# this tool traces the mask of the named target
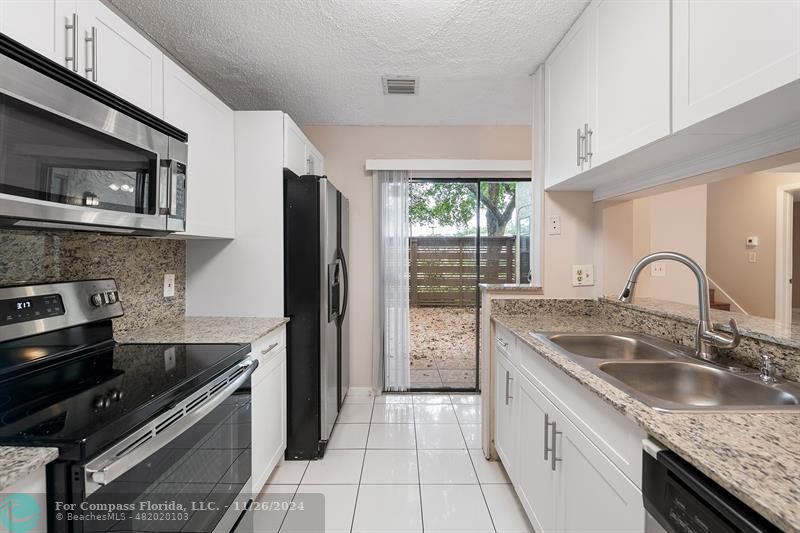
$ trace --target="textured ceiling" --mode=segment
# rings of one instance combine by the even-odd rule
[[[541,63],[588,2],[583,0],[108,0],[235,109],[282,109],[301,124],[388,124],[392,125],[465,124],[530,124],[531,103],[529,74]],[[419,95],[382,95],[382,74],[420,76]]]

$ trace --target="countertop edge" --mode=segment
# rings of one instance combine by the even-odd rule
[[[490,319],[508,329],[519,339],[534,350],[541,357],[633,422],[646,433],[677,454],[782,530],[791,531],[800,531],[800,523],[792,524],[787,517],[761,503],[756,497],[717,473],[713,468],[709,468],[703,461],[685,450],[655,424],[647,420],[647,416],[655,418],[672,416],[668,413],[660,413],[641,402],[626,392],[597,376],[565,356],[559,354],[542,341],[531,335],[521,335],[514,324],[503,320],[503,315],[491,315]],[[613,394],[621,397],[617,400],[604,391],[605,386],[613,388]],[[702,416],[715,416],[711,413]]]
[[[121,344],[251,344],[259,339],[272,333],[285,325],[291,320],[287,317],[184,317],[183,319],[173,320],[138,330],[132,330],[119,333],[115,332],[115,340]]]
[[[26,477],[38,469],[45,466],[58,458],[59,453],[58,449],[49,447],[0,446],[0,490],[4,490],[20,480]]]

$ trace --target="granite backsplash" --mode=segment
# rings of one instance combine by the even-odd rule
[[[125,315],[114,321],[115,334],[152,325],[162,321],[183,318],[185,314],[186,242],[181,240],[104,235],[81,232],[57,232],[0,230],[0,286],[91,279],[112,278],[116,280]],[[163,298],[163,278],[166,273],[175,273],[175,297]]]
[[[492,314],[517,315],[549,314],[555,316],[554,325],[559,321],[557,317],[562,316],[571,323],[583,317],[593,323],[599,321],[618,331],[636,331],[652,335],[682,345],[693,347],[697,320],[669,312],[669,306],[660,309],[651,301],[652,309],[646,309],[640,306],[622,304],[605,300],[577,299],[506,299],[492,301]],[[743,329],[740,345],[735,349],[720,351],[721,357],[733,364],[758,368],[761,354],[768,354],[772,356],[780,374],[787,379],[800,382],[800,351],[797,347],[797,339],[769,336],[761,332],[749,333]],[[720,316],[714,319],[720,329],[730,329]]]

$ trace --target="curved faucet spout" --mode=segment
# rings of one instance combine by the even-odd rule
[[[716,358],[712,353],[711,347],[727,349],[735,348],[739,343],[740,337],[735,320],[731,318],[730,323],[732,336],[716,330],[711,320],[708,279],[700,265],[689,257],[677,252],[664,251],[650,254],[638,261],[631,271],[623,289],[618,299],[622,302],[630,303],[638,276],[645,267],[656,261],[667,260],[678,262],[688,267],[694,274],[697,280],[698,294],[699,321],[696,337],[696,356],[705,360],[712,360]]]

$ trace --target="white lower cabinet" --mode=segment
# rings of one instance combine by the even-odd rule
[[[283,457],[286,446],[286,347],[271,341],[264,350],[266,354],[251,378],[252,453],[252,485],[254,494],[258,495],[275,467]],[[261,356],[261,349],[254,345],[255,357]]]
[[[644,528],[644,511],[641,491],[573,424],[564,415],[558,414],[551,431],[556,430],[555,454],[558,460],[555,467],[559,486],[556,510],[556,531],[585,532],[642,532]]]
[[[519,427],[518,437],[519,459],[514,468],[514,484],[519,498],[536,532],[542,533],[556,530],[556,509],[558,497],[557,484],[557,471],[552,470],[549,454],[545,452],[545,446],[550,446],[547,430],[551,421],[549,413],[555,413],[555,407],[545,398],[543,394],[526,379],[521,377],[518,389],[518,412],[517,423]]]
[[[46,491],[46,467],[42,466],[28,475],[2,490],[0,508],[6,513],[10,513],[9,508],[19,506],[19,513],[14,513],[15,522],[0,527],[0,531],[23,531],[29,533],[44,533],[48,531]]]
[[[511,362],[503,355],[498,354],[496,358],[495,385],[497,406],[495,420],[495,448],[509,474],[513,471],[513,467],[516,463],[517,451],[517,442],[516,435],[517,421],[515,416],[517,399],[517,371]]]
[[[537,533],[564,532],[600,532],[631,533],[644,531],[645,518],[641,489],[616,464],[633,465],[629,471],[640,472],[634,463],[641,463],[641,448],[631,450],[618,445],[615,449],[627,449],[626,457],[609,458],[592,439],[596,438],[604,445],[618,442],[621,435],[604,435],[591,432],[591,438],[573,421],[572,416],[607,416],[592,406],[583,410],[580,402],[564,403],[567,394],[556,397],[552,391],[563,389],[564,383],[550,383],[547,375],[539,374],[532,378],[516,367],[506,355],[495,350],[495,447],[511,479],[520,501]],[[609,421],[593,420],[593,427],[618,428],[617,412],[607,414]],[[630,421],[631,428],[622,427],[623,437],[637,434],[638,430]],[[522,363],[529,356],[527,348],[520,348]],[[507,404],[505,400],[507,377],[511,399]],[[516,437],[513,445],[508,442]]]

